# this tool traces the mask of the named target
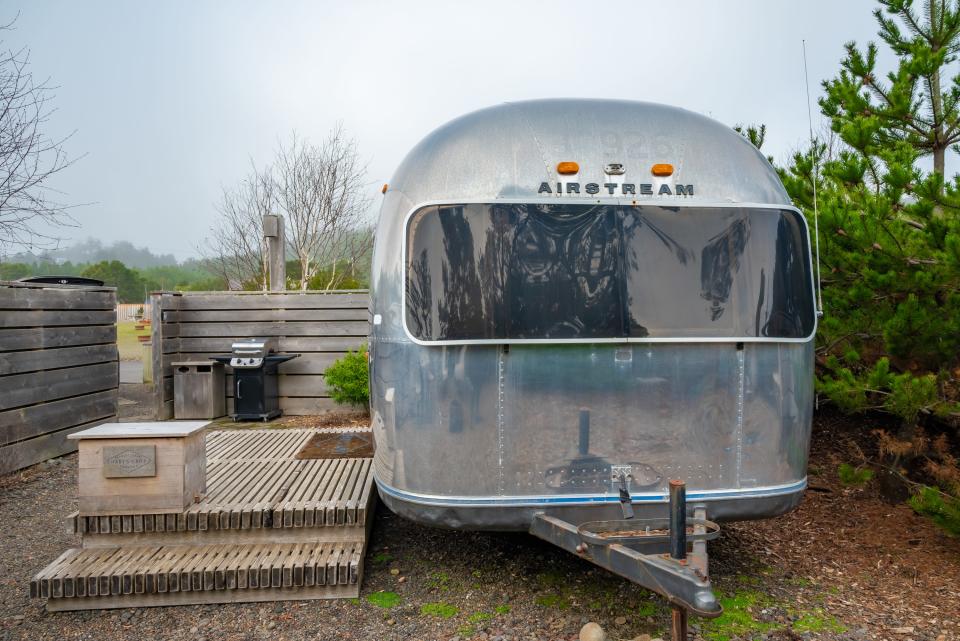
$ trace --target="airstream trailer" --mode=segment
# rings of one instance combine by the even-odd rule
[[[370,387],[376,449],[374,473],[383,502],[400,515],[426,524],[455,528],[532,531],[574,550],[585,552],[583,523],[621,522],[628,516],[664,518],[672,479],[686,482],[686,505],[699,531],[714,521],[772,517],[797,506],[805,487],[813,392],[813,339],[817,319],[809,235],[803,215],[793,207],[772,166],[748,141],[726,126],[686,110],[649,103],[599,100],[543,100],[500,105],[463,116],[435,130],[410,152],[385,190],[376,236],[371,287]],[[698,593],[695,611],[718,611],[707,595]]]

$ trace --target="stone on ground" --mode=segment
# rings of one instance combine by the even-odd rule
[[[606,633],[600,625],[594,622],[589,622],[581,628],[579,635],[579,641],[606,641],[607,637]]]

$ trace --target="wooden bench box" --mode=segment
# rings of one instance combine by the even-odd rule
[[[80,515],[113,515],[135,513],[179,513],[206,493],[206,463],[204,430],[209,423],[205,421],[181,421],[146,423],[108,423],[68,436],[78,441],[79,459],[78,497]]]

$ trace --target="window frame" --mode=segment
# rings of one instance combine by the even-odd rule
[[[711,343],[727,344],[746,343],[809,343],[815,338],[822,310],[817,308],[816,281],[809,225],[802,211],[790,204],[733,202],[720,202],[685,199],[681,200],[667,199],[577,198],[555,196],[544,198],[524,198],[448,199],[424,201],[413,206],[403,218],[402,228],[400,296],[401,300],[401,321],[404,333],[411,342],[423,346],[449,346],[470,345],[547,344],[557,345],[574,344]],[[626,207],[643,206],[695,209],[707,209],[714,208],[768,210],[776,213],[787,211],[795,212],[802,222],[805,235],[811,298],[814,313],[811,334],[800,338],[739,336],[721,337],[625,337],[591,338],[514,338],[424,340],[413,335],[407,323],[407,300],[408,266],[407,255],[410,218],[427,207],[482,205],[494,205],[498,204],[605,205]]]

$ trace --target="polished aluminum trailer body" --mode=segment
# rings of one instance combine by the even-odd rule
[[[501,105],[466,115],[434,131],[409,153],[385,191],[376,237],[371,284],[371,406],[376,448],[374,472],[381,496],[392,510],[415,521],[455,528],[526,530],[539,512],[574,522],[620,517],[617,472],[628,472],[630,497],[641,516],[665,514],[668,480],[684,478],[690,507],[704,506],[713,521],[772,517],[796,506],[805,488],[813,399],[813,337],[816,323],[808,230],[801,214],[793,208],[773,168],[751,144],[724,125],[683,109],[626,101],[546,100]],[[578,174],[559,175],[558,162],[578,162]],[[674,166],[670,176],[650,175],[657,162]]]

